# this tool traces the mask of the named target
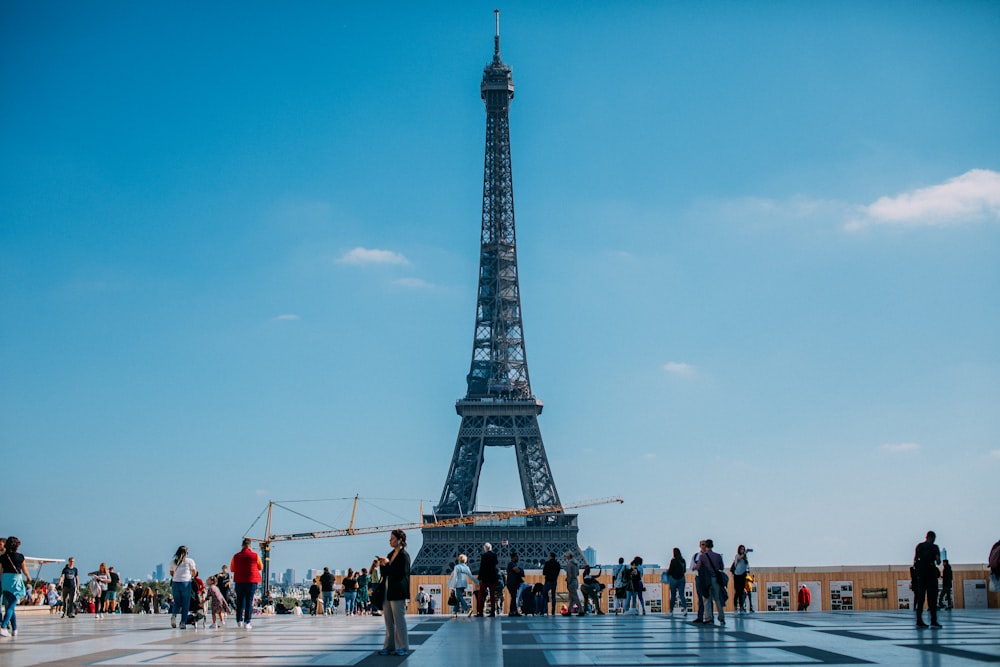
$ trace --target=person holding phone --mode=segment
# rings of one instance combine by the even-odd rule
[[[390,544],[392,551],[385,557],[379,558],[379,569],[384,580],[385,598],[382,608],[386,630],[383,649],[379,651],[379,655],[389,655],[406,656],[408,652],[408,633],[406,619],[406,604],[410,590],[410,557],[406,550],[406,533],[400,529],[394,529],[390,535]]]

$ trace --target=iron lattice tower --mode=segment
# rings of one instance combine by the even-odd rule
[[[426,519],[455,517],[474,512],[480,475],[487,447],[514,447],[525,508],[561,506],[537,422],[544,405],[531,392],[522,325],[517,259],[509,123],[509,108],[514,95],[512,71],[500,58],[499,14],[497,10],[493,60],[484,69],[480,90],[486,109],[486,128],[480,262],[474,342],[466,396],[455,404],[461,423],[448,475],[435,513]],[[496,525],[477,524],[422,530],[423,543],[412,569],[415,574],[449,574],[461,553],[466,554],[475,572],[484,541],[494,543],[502,559],[504,540],[520,557],[528,568],[543,563],[552,551],[560,555],[571,550],[584,563],[577,541],[577,516],[563,513],[534,517],[523,517]]]

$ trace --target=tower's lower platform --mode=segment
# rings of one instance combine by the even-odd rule
[[[422,545],[411,567],[411,573],[417,575],[435,575],[450,574],[457,563],[459,554],[466,554],[472,573],[477,572],[484,543],[490,542],[502,568],[506,566],[511,552],[519,553],[519,561],[524,569],[540,569],[551,553],[555,553],[561,565],[565,564],[565,554],[572,551],[575,561],[582,567],[585,561],[578,544],[577,515],[559,514],[540,517],[520,517],[499,522],[470,524],[437,528],[422,529]],[[427,516],[424,521],[434,521],[433,517]]]

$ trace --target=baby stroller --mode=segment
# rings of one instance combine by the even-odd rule
[[[189,610],[187,624],[196,630],[199,622],[204,629],[206,625],[206,615],[204,612],[204,607],[203,598],[205,590],[204,582],[200,578],[196,577],[190,582],[192,587],[189,605]]]

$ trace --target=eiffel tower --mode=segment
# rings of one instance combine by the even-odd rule
[[[487,447],[514,447],[525,508],[561,505],[537,423],[544,405],[531,392],[523,335],[517,263],[508,109],[515,94],[511,69],[500,57],[499,11],[495,11],[496,25],[493,61],[484,68],[480,91],[486,107],[486,131],[480,261],[476,318],[471,368],[467,378],[467,395],[455,403],[461,423],[448,475],[434,514],[425,516],[425,521],[474,514],[479,479]],[[414,574],[449,574],[462,553],[475,573],[484,542],[492,542],[503,566],[510,551],[517,551],[525,568],[540,567],[553,551],[560,557],[569,550],[578,564],[584,562],[578,543],[577,515],[561,513],[515,518],[493,525],[478,523],[422,530],[423,543],[411,569]]]

